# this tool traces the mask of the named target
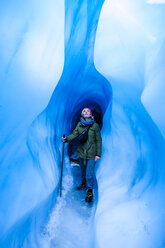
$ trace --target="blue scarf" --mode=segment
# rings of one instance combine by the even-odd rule
[[[93,124],[94,122],[94,118],[89,120],[85,120],[85,119],[81,117],[80,121],[83,126],[87,126]]]

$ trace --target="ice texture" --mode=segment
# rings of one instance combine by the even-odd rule
[[[165,145],[164,139],[165,127],[164,106],[165,102],[164,79],[164,46],[165,6],[162,1],[97,0],[35,1],[6,1],[0,4],[0,78],[1,82],[0,99],[0,164],[1,168],[0,177],[0,248],[65,248],[161,248],[165,247],[165,211],[164,202],[165,185],[164,181]],[[103,143],[102,157],[96,164],[96,173],[97,181],[94,191],[94,201],[90,206],[85,201],[85,191],[79,192],[74,188],[81,182],[80,169],[69,161],[66,144],[64,149],[65,153],[63,179],[62,197],[59,197],[59,189],[62,149],[61,136],[70,134],[78,120],[81,110],[85,106],[95,109],[103,116],[103,123],[101,131]]]

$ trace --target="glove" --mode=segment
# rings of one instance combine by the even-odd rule
[[[67,138],[66,137],[62,137],[61,139],[63,143],[66,143],[67,142]]]

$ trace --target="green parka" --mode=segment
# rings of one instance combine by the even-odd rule
[[[97,156],[101,157],[102,147],[102,140],[99,126],[95,121],[92,126],[89,128],[88,133],[88,137],[87,141],[83,144],[80,143],[77,148],[77,154],[80,158],[87,159],[94,159],[96,155]],[[75,129],[73,130],[72,134],[67,137],[67,142],[69,142],[76,138],[76,137],[84,131],[87,127],[82,125],[79,121]]]

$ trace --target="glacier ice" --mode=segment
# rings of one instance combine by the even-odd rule
[[[0,247],[33,248],[41,247],[98,248],[106,247],[119,248],[123,246],[130,248],[161,248],[165,247],[164,232],[165,228],[164,223],[165,218],[164,199],[164,163],[165,159],[164,150],[164,90],[164,14],[165,8],[164,4],[151,4],[143,0],[138,1],[124,0],[77,1],[73,0],[59,1],[35,1],[21,2],[17,0],[14,4],[9,1],[1,3],[0,17],[1,31],[0,47],[1,51],[0,66],[1,89],[0,94],[1,162],[0,185]],[[98,110],[103,118],[102,122],[103,154],[96,167],[97,184],[95,190],[95,201],[90,207],[84,203],[84,193],[75,192],[75,185],[79,183],[80,177],[79,167],[70,165],[67,153],[67,149],[65,145],[65,163],[63,183],[63,197],[59,197],[59,180],[62,148],[61,137],[64,133],[68,135],[74,127],[78,119],[82,107],[87,106]]]

